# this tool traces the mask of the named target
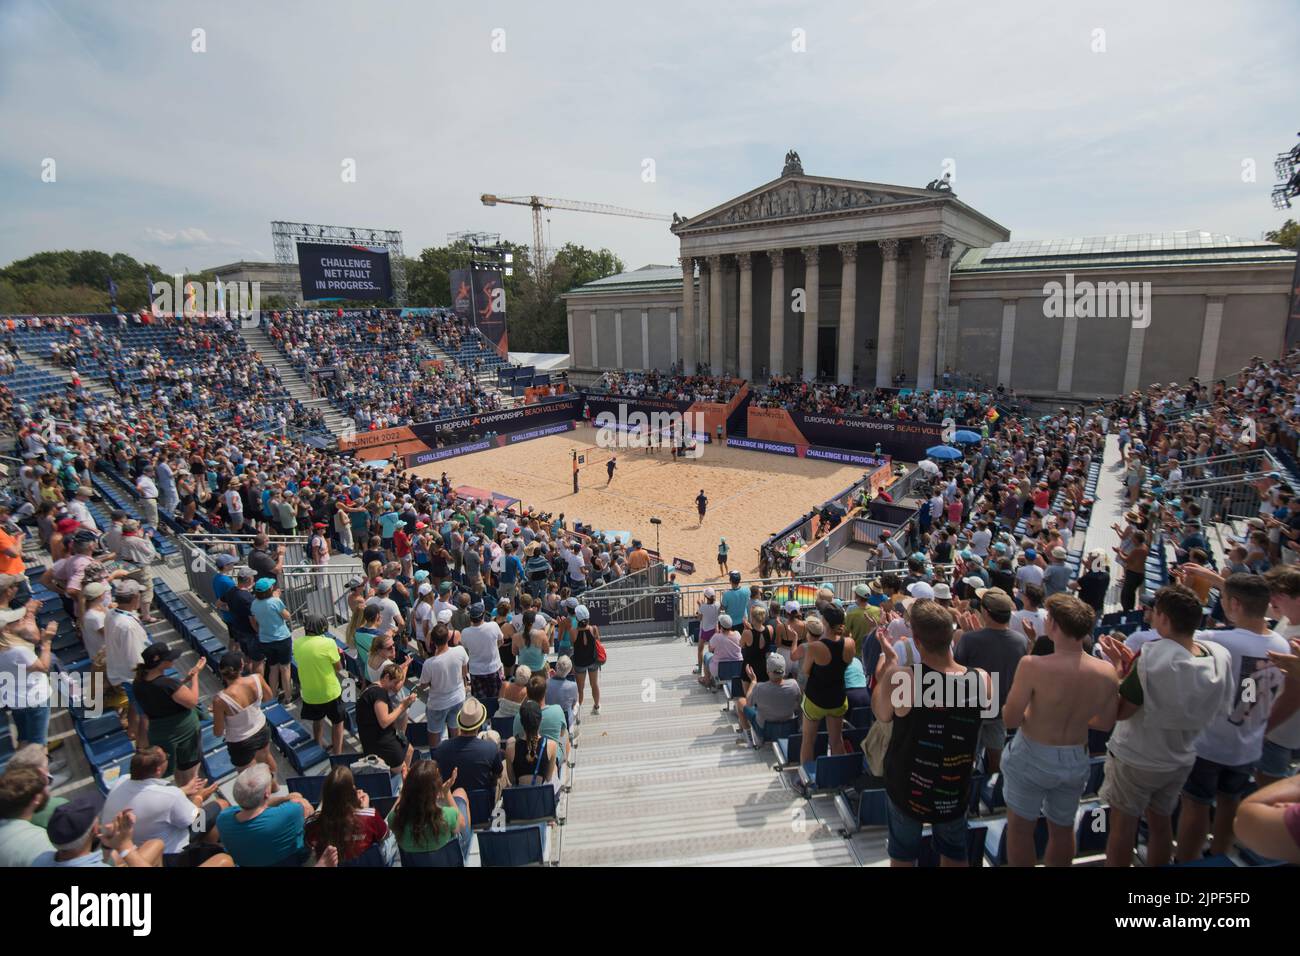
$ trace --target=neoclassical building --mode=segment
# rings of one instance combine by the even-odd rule
[[[1255,355],[1276,355],[1283,349],[1295,253],[1271,243],[1195,231],[1012,243],[1008,229],[962,202],[942,180],[919,188],[805,175],[797,153],[790,152],[780,177],[671,227],[680,244],[680,267],[650,266],[583,285],[565,294],[570,351],[574,370],[707,368],[753,380],[773,373],[863,385],[887,385],[899,379],[926,388],[941,380],[943,370],[1037,394],[1113,395],[1146,383],[1229,374]]]

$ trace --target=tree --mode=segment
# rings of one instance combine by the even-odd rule
[[[512,255],[512,273],[504,278],[510,345],[514,350],[564,352],[568,349],[566,315],[560,296],[574,287],[622,271],[625,265],[608,249],[595,250],[569,243],[558,250],[540,279],[534,275],[529,247],[506,242],[502,248]],[[406,260],[409,302],[412,306],[451,307],[450,273],[453,269],[470,267],[472,253],[468,243],[459,241],[446,246],[425,248],[416,258]]]
[[[1295,220],[1287,219],[1282,226],[1278,229],[1265,232],[1264,238],[1290,249],[1300,249],[1300,225]]]
[[[149,302],[146,273],[156,281],[166,278],[164,271],[155,264],[141,263],[129,255],[91,250],[41,252],[14,262],[0,271],[0,311],[22,313],[106,312],[110,308],[109,279],[117,285],[116,303],[124,312],[145,308]]]

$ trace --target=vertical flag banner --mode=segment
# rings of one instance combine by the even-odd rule
[[[452,306],[458,318],[466,322],[471,322],[473,318],[473,296],[471,284],[471,274],[469,269],[452,269],[449,273]]]
[[[475,325],[503,358],[508,358],[507,320],[503,274],[500,270],[489,270],[475,269],[472,274],[472,293]]]

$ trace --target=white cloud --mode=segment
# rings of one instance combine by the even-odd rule
[[[200,267],[269,247],[269,222],[282,219],[402,229],[408,255],[464,229],[499,232],[517,242],[531,242],[531,219],[524,208],[481,206],[480,193],[551,195],[690,216],[777,176],[786,149],[798,148],[809,173],[922,186],[953,156],[961,198],[1025,238],[1196,227],[1251,236],[1282,221],[1269,202],[1272,156],[1294,143],[1293,93],[1300,81],[1291,38],[1300,33],[1300,12],[1292,2],[1241,4],[1225,14],[1221,0],[1099,0],[1081,8],[1030,0],[853,5],[750,0],[718,4],[665,0],[650,6],[580,0],[471,6],[388,0],[380,7],[335,0],[293,4],[215,4],[184,0],[140,0],[129,5],[60,0],[57,16],[43,0],[6,0],[0,9],[0,197],[8,228],[0,232],[0,263],[47,248],[103,248],[154,257],[162,267]],[[674,260],[677,245],[663,223],[556,211],[549,217],[549,241],[612,247],[630,266]],[[1254,156],[1259,182],[1241,184],[1240,159]],[[489,44],[493,27],[507,30],[507,53],[493,54]],[[39,180],[44,156],[58,160],[58,183]],[[807,30],[807,53],[790,52],[790,31]],[[340,182],[340,160],[357,160],[357,182]],[[1094,27],[1107,29],[1107,53],[1089,50]],[[641,160],[656,161],[657,183],[641,182]],[[207,53],[192,53],[193,28],[206,30]]]

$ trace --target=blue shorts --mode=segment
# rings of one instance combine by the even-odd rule
[[[1089,780],[1090,766],[1086,746],[1059,746],[1040,744],[1030,739],[1021,731],[1011,739],[1004,750],[1001,762],[1004,798],[1008,809],[1024,819],[1035,820],[1041,815],[1057,826],[1073,827],[1080,800]]]
[[[1217,793],[1229,797],[1240,797],[1248,787],[1253,764],[1234,766],[1223,765],[1198,756],[1183,789],[1183,793],[1194,802],[1206,805],[1214,805]]]
[[[1284,778],[1293,775],[1294,771],[1292,765],[1295,761],[1300,760],[1300,749],[1291,749],[1265,739],[1263,750],[1260,761],[1256,764],[1256,769],[1259,773],[1276,778]]]
[[[888,838],[887,851],[890,859],[906,863],[916,863],[919,859],[923,833],[924,823],[911,817],[898,808],[891,798],[888,802]],[[931,824],[934,849],[944,858],[964,863],[968,862],[966,814],[952,821]]]
[[[48,727],[51,711],[48,705],[11,709],[17,733],[17,738],[20,744],[38,744],[43,746],[47,743]]]
[[[427,726],[430,733],[437,732],[441,734],[444,727],[449,735],[455,733],[457,728],[457,717],[463,705],[463,701],[448,708],[433,710],[426,710],[426,716]]]

